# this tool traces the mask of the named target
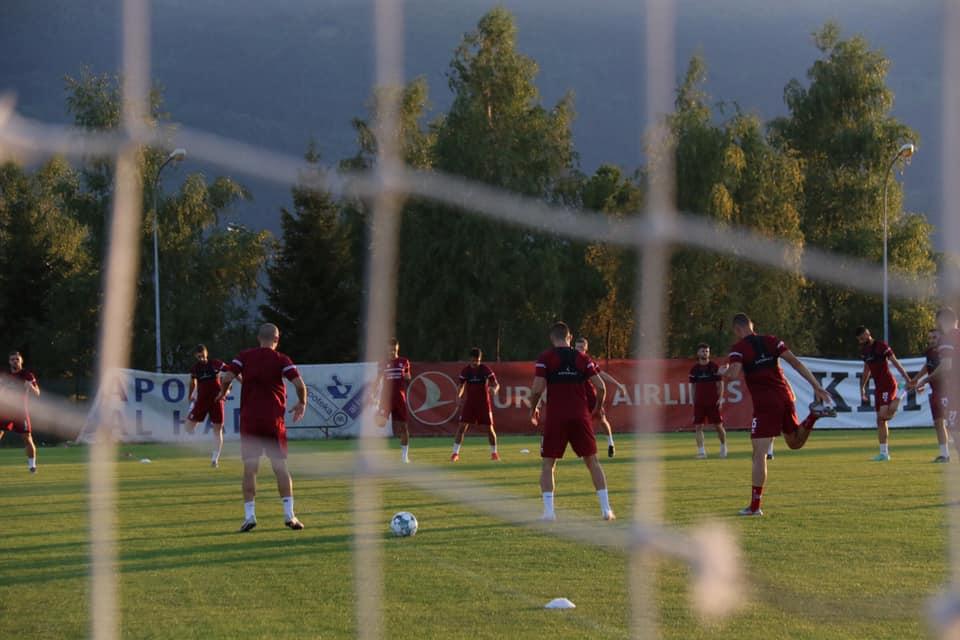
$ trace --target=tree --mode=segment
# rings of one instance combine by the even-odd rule
[[[268,304],[259,307],[263,318],[278,325],[287,337],[288,352],[296,361],[313,362],[331,362],[354,361],[359,356],[360,336],[359,316],[362,300],[360,280],[362,254],[354,251],[356,230],[344,216],[341,206],[328,192],[295,186],[292,190],[293,210],[281,210],[282,237],[280,247],[267,269],[269,279]],[[313,165],[318,164],[319,158],[312,144],[305,158]]]
[[[859,36],[841,40],[839,25],[829,22],[813,36],[821,56],[807,72],[808,87],[793,79],[783,91],[790,116],[771,122],[771,129],[780,147],[802,160],[804,196],[801,208],[801,228],[809,243],[850,256],[880,262],[882,253],[882,199],[889,163],[902,143],[918,140],[915,132],[891,115],[894,93],[885,85],[889,61]],[[882,326],[881,298],[840,287],[810,284],[805,313],[814,328],[820,352],[831,355],[848,355],[852,348],[853,329],[860,324]],[[933,268],[928,226],[922,217],[903,215],[901,186],[891,179],[889,186],[890,252],[892,270],[905,274],[930,274]],[[929,305],[898,304],[891,318],[891,341],[897,351],[920,350],[930,316]]]

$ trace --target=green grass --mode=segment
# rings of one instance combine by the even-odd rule
[[[876,448],[874,432],[817,432],[803,451],[793,452],[780,445],[770,469],[762,519],[739,519],[733,515],[750,498],[747,434],[732,434],[730,459],[695,460],[692,434],[672,434],[663,438],[664,518],[671,524],[686,528],[714,518],[736,530],[752,587],[745,608],[725,622],[702,624],[689,609],[689,569],[670,559],[659,564],[657,605],[662,638],[925,638],[923,608],[947,578],[943,465],[929,464],[937,452],[932,430],[894,431],[891,463],[871,463]],[[302,532],[287,531],[268,464],[261,469],[257,529],[249,534],[234,534],[242,519],[237,449],[229,446],[220,470],[210,469],[203,454],[167,446],[123,446],[119,467],[118,561],[123,638],[349,638],[355,634],[349,483],[340,479],[295,477],[296,510],[308,528]],[[383,545],[385,569],[384,638],[626,638],[630,629],[625,555],[622,551],[580,545],[500,521],[392,480],[384,481]],[[27,475],[22,450],[0,449],[0,540],[0,638],[78,638],[90,635],[85,448],[40,450],[40,473]],[[468,438],[461,463],[451,468],[447,438],[413,440],[413,466],[432,465],[466,476],[539,514],[537,442],[532,438],[502,438],[503,464],[490,464],[484,439]],[[558,527],[566,514],[599,515],[586,471],[572,458],[561,463],[557,495]],[[619,521],[606,526],[629,526],[635,443],[621,435],[616,459],[603,461]],[[291,459],[297,467],[320,469],[349,455],[351,442],[295,442]],[[393,539],[387,531],[389,516],[400,509],[416,513],[421,529],[415,538]],[[578,604],[573,611],[545,611],[542,604],[561,595]],[[715,437],[708,435],[708,450],[717,452]]]

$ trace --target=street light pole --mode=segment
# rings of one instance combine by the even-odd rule
[[[891,173],[897,161],[902,158],[907,159],[911,158],[915,151],[915,147],[911,142],[901,146],[891,161],[889,166],[884,175],[883,208],[883,324],[884,342],[889,343],[889,322],[888,299],[888,231],[887,198],[889,179]]]
[[[182,160],[186,155],[186,150],[182,148],[177,148],[169,154],[165,161],[161,164],[156,173],[153,181],[152,198],[154,216],[153,235],[153,248],[155,325],[156,373],[162,373],[161,335],[160,309],[159,276],[158,232],[159,222],[158,199],[158,190],[160,175],[162,171],[170,162]]]

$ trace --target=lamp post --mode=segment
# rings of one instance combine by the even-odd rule
[[[152,196],[154,217],[153,236],[154,287],[155,319],[156,372],[162,372],[161,338],[159,279],[158,236],[159,219],[158,202],[158,189],[160,174],[167,165],[173,161],[181,161],[186,155],[186,150],[182,148],[175,148],[168,156],[158,169],[153,180]]]
[[[883,322],[884,342],[889,343],[889,322],[888,299],[888,227],[887,204],[887,195],[890,175],[897,161],[902,158],[909,160],[915,152],[915,146],[911,143],[906,143],[901,146],[891,161],[889,166],[884,175],[883,206]]]

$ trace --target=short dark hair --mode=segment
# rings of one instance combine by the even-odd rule
[[[748,327],[753,324],[752,321],[747,314],[741,312],[734,315],[732,322],[734,326]]]
[[[867,327],[861,325],[855,328],[855,337],[859,337],[868,331]]]
[[[552,339],[565,340],[571,336],[571,332],[569,327],[565,322],[559,321],[552,326],[549,334]]]
[[[576,338],[575,342],[582,342],[586,345],[589,346],[589,341],[587,337],[583,335],[582,335]]]
[[[196,346],[194,350],[194,354],[203,352],[207,354],[208,350],[207,347],[203,344],[201,343]]]
[[[399,345],[399,340],[395,337],[393,337],[388,340],[388,345],[391,347],[395,347]]]
[[[469,354],[472,358],[482,358],[482,350],[478,347],[474,347],[470,349]]]
[[[696,349],[699,350],[703,348],[710,349],[710,345],[704,342],[702,342],[697,345]]]
[[[938,321],[942,318],[945,318],[949,320],[953,323],[957,323],[957,315],[955,311],[950,307],[943,307],[938,310],[936,314],[936,318]]]
[[[10,351],[8,355],[8,359],[10,357],[17,356],[23,359],[22,355],[19,351],[15,350],[14,351]]]

